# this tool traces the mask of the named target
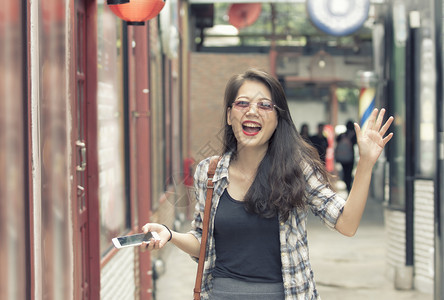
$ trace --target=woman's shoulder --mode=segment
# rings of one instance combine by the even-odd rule
[[[196,168],[196,173],[199,174],[206,174],[208,171],[210,163],[213,160],[221,160],[225,162],[227,159],[229,160],[230,153],[226,153],[226,154],[219,156],[221,155],[216,155],[210,156],[204,159],[199,162]]]
[[[199,162],[198,165],[198,167],[202,168],[204,167],[208,167],[211,161],[211,160],[216,159],[220,156],[215,155],[213,156],[211,156],[207,157]]]
[[[202,160],[197,164],[195,172],[196,174],[207,173],[210,161],[211,161],[212,157],[208,157]]]

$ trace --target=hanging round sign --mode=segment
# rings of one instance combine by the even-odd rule
[[[369,8],[370,4],[369,0],[307,0],[306,3],[308,16],[317,28],[326,33],[335,36],[344,36],[353,33],[361,27],[368,17]]]

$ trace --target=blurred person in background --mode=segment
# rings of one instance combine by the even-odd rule
[[[355,160],[354,149],[354,145],[357,144],[357,139],[354,128],[353,121],[349,120],[346,124],[346,131],[338,136],[336,140],[337,144],[335,148],[335,160],[341,164],[342,168],[342,180],[346,183],[347,191],[350,192],[352,186],[353,176],[352,174],[354,166]]]
[[[309,127],[307,123],[303,123],[301,126],[300,133],[301,137],[307,142],[309,143],[310,142]]]
[[[318,125],[318,129],[317,134],[310,137],[310,140],[311,144],[315,147],[323,164],[325,165],[326,159],[326,154],[328,146],[328,141],[323,132],[324,128],[324,124],[323,123],[319,123]]]

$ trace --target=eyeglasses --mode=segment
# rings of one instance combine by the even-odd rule
[[[251,105],[256,105],[256,107],[258,111],[267,112],[272,112],[275,108],[280,109],[270,101],[266,100],[264,100],[257,102],[253,103],[249,101],[243,100],[238,100],[233,102],[232,107],[235,109],[239,111],[245,112],[249,110]]]

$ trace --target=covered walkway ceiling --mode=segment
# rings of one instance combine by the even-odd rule
[[[304,3],[307,1],[303,0],[272,0],[274,1],[266,0],[241,0],[243,1],[235,0],[211,0],[213,1],[207,0],[189,0],[189,3],[194,4],[202,4],[223,3],[240,3],[238,2],[247,3]],[[370,0],[371,3],[384,3],[388,0]]]

